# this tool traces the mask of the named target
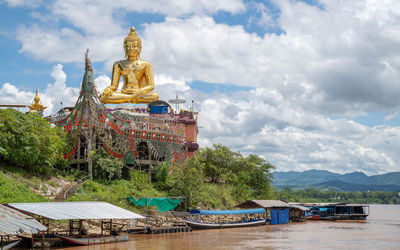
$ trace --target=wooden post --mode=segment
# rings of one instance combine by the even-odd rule
[[[83,235],[82,234],[82,221],[80,218],[79,223],[79,236]]]
[[[90,182],[94,181],[93,180],[92,165],[92,156],[91,156],[93,133],[92,128],[90,122],[89,123],[89,130],[88,147],[88,158],[87,156],[88,164],[88,170],[90,177]]]
[[[47,234],[49,234],[50,228],[49,230],[50,224],[50,219],[47,219],[47,225],[46,223],[47,229]]]
[[[73,226],[73,220],[69,220],[69,236],[73,235],[72,234],[73,228],[72,230]]]
[[[149,212],[148,203],[148,199],[146,196],[146,210],[147,214],[146,219],[146,226],[148,226],[148,222]]]
[[[101,219],[101,235],[103,235],[103,219]]]
[[[149,182],[151,185],[151,180],[152,166],[152,161],[151,152],[149,147],[146,148],[148,148],[149,158]]]
[[[112,219],[110,219],[110,236],[112,233]]]
[[[44,236],[45,232],[43,231],[42,230],[41,237],[41,247],[44,248]],[[42,216],[41,224],[42,222],[44,225],[45,220]]]
[[[80,166],[81,152],[81,138],[79,134],[78,141],[78,149],[76,155],[77,153],[77,169],[80,170]]]

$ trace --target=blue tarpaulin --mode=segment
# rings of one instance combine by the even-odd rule
[[[263,214],[265,213],[265,209],[263,208],[259,208],[255,209],[237,210],[192,210],[191,209],[190,214],[211,215],[216,215],[235,214]]]

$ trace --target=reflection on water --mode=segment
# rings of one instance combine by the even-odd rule
[[[247,228],[195,231],[191,233],[180,233],[157,235],[134,235],[129,242],[83,247],[75,247],[67,248],[73,250],[94,249],[98,250],[111,249],[252,249],[256,248],[263,249],[366,249],[400,249],[400,206],[396,205],[371,205],[370,210],[370,214],[367,221],[358,222],[350,221],[342,222],[338,221],[334,222],[326,221],[311,221],[304,223],[295,223],[288,225],[271,225]]]

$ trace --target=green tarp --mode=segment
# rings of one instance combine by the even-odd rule
[[[176,199],[166,198],[142,198],[137,200],[133,197],[127,197],[128,201],[129,201],[138,206],[156,206],[160,212],[164,212],[169,211],[175,208],[183,199],[183,198],[175,200]]]

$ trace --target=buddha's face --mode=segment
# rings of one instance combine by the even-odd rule
[[[135,58],[135,59],[139,57],[140,53],[140,48],[138,42],[139,41],[128,41],[125,46],[125,53],[128,58]]]

